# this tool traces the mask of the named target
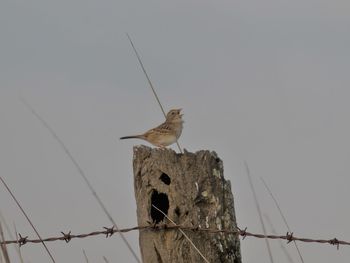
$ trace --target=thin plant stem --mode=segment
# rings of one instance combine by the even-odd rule
[[[150,87],[155,97],[158,104],[159,105],[164,116],[165,117],[166,117],[166,113],[162,105],[158,96],[147,72],[144,66],[140,56],[135,47],[131,38],[127,32],[126,34],[128,39],[134,51],[140,65],[144,74],[146,77]],[[183,152],[178,141],[176,141],[180,153],[184,153]]]
[[[11,231],[9,226],[8,225],[5,219],[5,218],[1,212],[0,213],[0,220],[4,225],[8,234],[11,239],[15,239],[14,238]],[[23,263],[23,259],[21,254],[19,245],[18,244],[14,244],[14,247],[19,257],[21,263]],[[15,235],[17,238],[17,232],[15,227],[14,231],[15,229]]]
[[[63,141],[51,127],[45,119],[40,116],[37,112],[24,98],[20,97],[22,102],[30,111],[41,123],[50,133],[59,144],[69,158],[88,187],[105,214],[117,230],[120,230],[113,218],[100,198],[92,185],[85,174],[85,173],[81,167],[73,156],[68,148]],[[122,232],[118,232],[123,241],[128,248],[132,254],[135,260],[139,263],[141,262],[136,253],[131,246],[125,237]]]
[[[259,204],[258,200],[254,187],[252,180],[247,162],[244,162],[248,179],[249,181],[250,187],[252,191],[256,208],[258,212],[260,223],[262,227],[263,233],[265,236],[266,234],[266,230],[262,215],[261,209]],[[274,262],[271,250],[270,244],[267,238],[265,238],[265,241],[267,248],[270,260],[271,263],[273,263]]]
[[[86,253],[84,249],[83,250],[82,249],[83,253],[86,263],[90,262],[89,261]]]
[[[209,262],[205,257],[195,245],[192,241],[180,227],[179,230],[185,237],[190,243],[199,254],[205,262],[209,263]],[[161,213],[172,223],[176,226],[178,226],[175,222],[168,217],[165,213],[154,205],[152,204],[153,207]]]
[[[286,256],[287,259],[289,263],[294,263],[294,262],[288,251],[284,245],[284,243],[280,240],[278,240],[280,245],[281,249]],[[270,226],[272,234],[277,235],[277,232],[276,232],[270,219],[267,214],[264,214],[264,216],[266,220]]]
[[[7,247],[6,244],[2,243],[4,244],[1,244],[0,246],[5,263],[10,263],[10,260]],[[1,222],[0,223],[0,242],[3,242],[5,239]],[[2,263],[1,257],[1,253],[0,256],[0,260]]]
[[[260,178],[266,189],[270,195],[274,202],[287,228],[289,232],[292,232],[287,221],[285,216],[281,209],[277,200],[274,196],[272,192],[265,181],[261,176]],[[295,240],[293,242],[294,244],[300,259],[302,263],[304,263],[304,260],[297,244]]]
[[[5,182],[1,176],[0,179],[0,180],[7,190],[19,208],[29,223],[33,229],[37,236],[40,240],[52,261],[53,262],[55,263],[55,261],[53,257],[48,248],[42,239],[36,228],[33,224],[24,210],[17,199],[8,186]]]

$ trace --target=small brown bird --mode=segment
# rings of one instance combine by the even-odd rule
[[[137,135],[121,137],[120,139],[129,139],[134,138],[141,139],[145,140],[155,146],[162,148],[164,148],[176,142],[180,136],[182,132],[183,124],[184,121],[182,119],[183,114],[180,113],[182,109],[172,109],[167,113],[165,122],[158,126],[140,135]]]

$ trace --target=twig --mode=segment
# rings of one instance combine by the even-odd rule
[[[292,233],[292,232],[289,226],[285,216],[284,215],[277,201],[277,200],[272,193],[272,192],[265,181],[261,176],[260,178],[266,189],[270,195],[274,202],[288,230],[288,231]],[[296,242],[297,241],[293,241],[293,242],[298,253],[300,259],[302,263],[304,263],[304,261],[302,255]]]
[[[160,101],[158,96],[150,79],[142,62],[141,58],[136,49],[131,39],[131,38],[127,32],[126,34],[128,39],[134,51],[140,65],[144,74],[146,77],[150,87],[159,105],[164,116],[165,117],[166,117],[166,113]],[[181,154],[182,153],[183,153],[181,148],[178,142],[179,141],[176,141],[178,148]]]
[[[263,231],[264,235],[266,235],[266,229],[263,221],[262,214],[258,200],[254,187],[252,180],[247,162],[244,162],[248,179],[249,181],[250,187],[252,191],[256,207],[256,208],[258,212],[259,218]],[[275,262],[273,260],[273,259],[271,250],[269,242],[267,238],[265,240],[269,256],[270,260],[271,263]]]
[[[13,199],[16,203],[19,208],[29,223],[35,232],[37,236],[40,240],[44,247],[50,257],[52,261],[53,262],[55,263],[55,261],[53,257],[48,248],[42,239],[40,235],[30,219],[29,218],[24,210],[12,192],[5,182],[1,176],[0,179],[3,184]]]
[[[205,257],[195,245],[192,241],[185,233],[180,227],[179,230],[186,238],[190,243],[203,259],[205,262],[209,263],[209,262]],[[154,205],[152,203],[152,206],[166,217],[170,222],[176,226],[178,226],[175,222],[168,217],[165,213]]]
[[[116,229],[119,229],[116,223],[100,198],[97,194],[92,185],[85,174],[83,170],[78,163],[71,153],[70,151],[63,141],[51,127],[46,120],[41,117],[35,110],[24,98],[20,97],[20,99],[22,102],[30,111],[41,123],[50,133],[59,144],[76,168],[78,172],[88,187],[105,214]],[[136,261],[139,263],[141,263],[141,262],[133,249],[127,240],[123,235],[121,232],[118,232],[123,241],[126,245]]]

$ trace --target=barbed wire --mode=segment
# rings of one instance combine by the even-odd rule
[[[169,225],[163,224],[161,225],[157,225],[137,226],[129,228],[120,229],[116,230],[114,226],[110,228],[103,226],[104,230],[81,234],[72,234],[70,230],[68,233],[61,232],[61,236],[51,237],[39,239],[29,239],[28,236],[23,237],[20,233],[18,239],[19,240],[7,240],[0,242],[0,245],[17,244],[22,246],[28,243],[41,243],[42,241],[46,242],[63,241],[67,243],[74,239],[78,239],[96,236],[105,235],[106,238],[110,237],[115,233],[125,233],[137,230],[142,231],[165,231],[181,229],[182,230],[196,232],[204,232],[212,234],[231,234],[241,236],[243,240],[247,237],[252,237],[260,239],[279,239],[286,240],[288,245],[291,241],[296,241],[310,243],[316,243],[334,245],[336,245],[338,250],[340,245],[350,245],[350,242],[337,239],[338,238],[326,239],[316,239],[300,237],[293,236],[293,232],[288,232],[284,235],[267,235],[256,233],[247,232],[247,228],[243,229],[238,228],[235,230],[218,229],[208,228],[192,227],[177,225]]]

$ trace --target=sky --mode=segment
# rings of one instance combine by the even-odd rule
[[[350,240],[348,199],[350,180],[349,102],[350,92],[350,2],[341,0],[327,1],[317,0],[173,1],[139,1],[77,0],[47,1],[2,0],[0,4],[0,158],[1,176],[11,188],[42,236],[59,236],[61,232],[88,233],[111,225],[67,156],[49,133],[18,99],[21,95],[46,119],[70,150],[120,227],[136,226],[136,207],[133,190],[132,149],[134,145],[147,143],[140,141],[120,141],[119,137],[142,132],[161,123],[164,119],[126,37],[130,33],[165,109],[183,108],[185,124],[179,144],[191,152],[206,149],[215,151],[224,162],[225,178],[231,181],[238,226],[258,233],[262,232],[244,164],[248,163],[263,213],[278,234],[284,235],[287,230],[271,198],[259,178],[264,179],[278,201],[295,236],[317,238]],[[57,262],[84,262],[83,248],[91,262],[103,262],[103,255],[111,262],[135,262],[119,236],[115,235],[110,238],[100,237],[47,244]],[[341,246],[339,250],[329,245],[299,243],[305,262],[349,262],[350,248]],[[0,211],[12,230],[15,223],[18,233],[34,237],[34,233],[5,189],[0,185]],[[246,238],[241,243],[243,262],[270,262],[263,239]],[[50,262],[41,245],[28,244],[21,249],[26,262]],[[288,262],[278,241],[270,241],[275,262]],[[139,254],[137,231],[125,235]],[[285,246],[295,262],[300,262],[293,244]],[[16,252],[11,249],[11,258],[18,263]],[[267,233],[273,231],[267,222]]]

